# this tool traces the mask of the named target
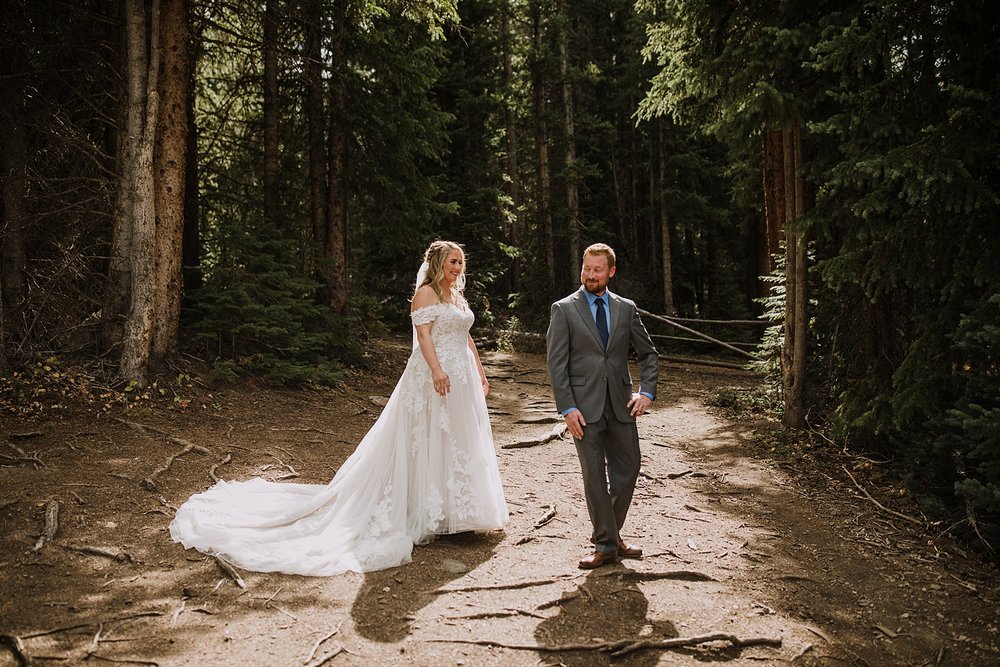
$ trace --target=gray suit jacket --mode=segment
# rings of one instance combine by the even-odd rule
[[[640,374],[640,390],[655,396],[658,372],[658,354],[640,318],[633,301],[608,292],[611,324],[607,349],[603,347],[582,285],[576,292],[552,304],[547,338],[547,363],[557,409],[561,412],[573,406],[578,408],[587,422],[597,421],[603,414],[606,397],[611,396],[616,417],[623,422],[634,421],[627,406],[632,394],[632,382],[628,362],[630,343],[636,351]]]

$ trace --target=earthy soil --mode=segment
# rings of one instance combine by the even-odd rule
[[[166,530],[174,507],[219,478],[244,479],[253,476],[326,483],[373,422],[403,367],[406,341],[379,342],[367,369],[353,372],[338,389],[281,391],[245,386],[214,391],[198,382],[192,370],[121,406],[110,390],[97,401],[49,393],[0,415],[0,667],[19,664],[17,648],[35,665],[98,663],[161,665],[692,665],[701,663],[827,665],[1000,665],[998,579],[995,569],[952,542],[946,526],[928,527],[907,497],[876,483],[880,464],[847,455],[820,438],[798,445],[765,417],[718,406],[749,402],[756,380],[742,371],[662,364],[659,399],[640,421],[644,467],[624,535],[646,555],[585,573],[576,564],[589,550],[589,526],[574,447],[567,437],[530,447],[557,427],[542,355],[483,353],[493,389],[489,399],[499,463],[512,516],[504,532],[448,536],[414,550],[412,564],[380,572],[319,578],[240,572],[243,588],[216,561],[172,543]],[[647,648],[617,644],[620,640],[647,641]],[[626,651],[618,656],[600,648],[614,644]],[[55,535],[43,540],[47,514]],[[692,640],[681,646],[664,645],[671,638]]]

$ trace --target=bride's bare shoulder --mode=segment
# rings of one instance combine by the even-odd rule
[[[415,311],[421,308],[435,305],[439,303],[438,295],[430,285],[424,285],[417,290],[411,302],[411,312]]]

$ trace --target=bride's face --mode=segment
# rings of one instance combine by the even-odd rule
[[[457,249],[453,249],[449,254],[444,263],[444,275],[442,279],[442,287],[449,289],[454,286],[464,270],[464,258],[462,252]]]

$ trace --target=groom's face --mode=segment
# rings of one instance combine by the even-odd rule
[[[608,258],[604,255],[591,255],[589,254],[584,256],[581,272],[581,282],[587,291],[598,296],[603,295],[605,291],[609,281],[615,274],[616,267],[609,267]]]

